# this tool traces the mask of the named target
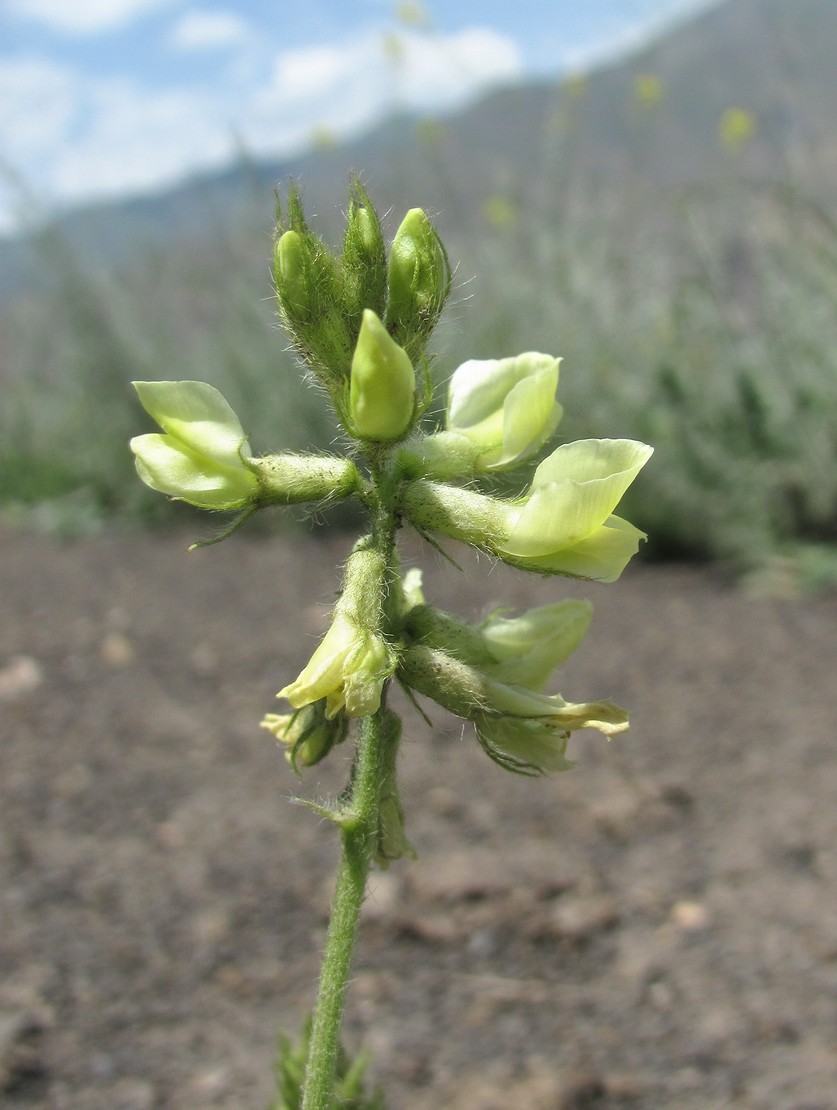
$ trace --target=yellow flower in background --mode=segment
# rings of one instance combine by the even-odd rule
[[[396,5],[395,14],[396,19],[405,26],[427,28],[431,24],[430,16],[426,8],[415,0],[402,0]]]
[[[518,206],[511,200],[500,195],[495,195],[486,199],[483,205],[483,213],[487,222],[496,229],[504,229],[517,223],[519,216]]]
[[[663,86],[661,81],[655,74],[638,74],[634,80],[634,99],[645,108],[654,108],[663,99]]]
[[[581,97],[587,91],[587,78],[585,74],[577,72],[566,75],[562,83],[562,87],[571,97],[576,98]]]
[[[730,108],[723,113],[718,125],[718,134],[720,142],[725,148],[734,153],[741,149],[753,136],[756,130],[756,118],[750,111],[738,108]]]

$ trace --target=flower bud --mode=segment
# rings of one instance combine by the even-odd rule
[[[342,257],[342,297],[344,313],[354,333],[359,331],[363,309],[370,309],[380,317],[384,315],[387,293],[387,264],[384,240],[377,214],[361,184],[356,181],[348,210]]]
[[[165,434],[147,434],[132,438],[130,446],[136,457],[136,468],[141,479],[153,489],[202,508],[222,510],[242,508],[253,503],[258,496],[258,482],[249,458],[250,448],[238,417],[218,390],[206,383],[190,381],[178,382],[133,382],[143,407],[163,429]]]
[[[342,305],[342,281],[340,265],[322,240],[310,231],[305,220],[299,191],[291,189],[285,217],[279,212],[278,236],[274,250],[274,277],[278,306],[283,323],[296,348],[305,359],[316,377],[338,404],[349,366],[354,337]]]
[[[442,242],[423,210],[416,208],[409,211],[402,222],[391,245],[388,268],[389,299],[386,316],[386,326],[396,340],[415,358],[421,353],[440,315],[449,292],[451,283],[450,265]]]
[[[277,294],[285,315],[290,319],[297,321],[310,317],[316,309],[316,294],[310,262],[304,247],[302,238],[299,233],[291,229],[283,233],[275,244],[275,254],[274,275]]]
[[[351,366],[349,409],[353,433],[360,438],[387,441],[401,437],[412,423],[415,407],[415,374],[409,356],[393,339],[374,312],[366,308]]]

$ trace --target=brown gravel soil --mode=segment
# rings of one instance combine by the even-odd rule
[[[707,570],[638,567],[607,587],[544,580],[471,559],[461,574],[418,547],[429,599],[474,619],[499,604],[539,604],[567,594],[592,596],[597,612],[589,638],[560,675],[560,691],[573,700],[610,696],[633,710],[633,731],[609,743],[593,732],[574,739],[577,770],[541,781],[513,777],[494,766],[456,722],[433,710],[433,730],[407,710],[402,775],[408,830],[419,856],[377,875],[368,898],[346,1023],[347,1042],[367,1047],[393,1110],[587,1108],[830,1110],[837,1106],[837,683],[835,677],[837,599],[756,600]],[[0,624],[0,907],[0,1104],[12,1110],[264,1109],[277,1028],[294,1033],[312,1002],[336,856],[335,832],[288,797],[301,790],[318,797],[340,789],[348,766],[343,748],[299,785],[258,720],[276,707],[275,691],[298,672],[324,626],[340,560],[351,542],[233,538],[218,547],[186,554],[184,536],[106,536],[63,547],[31,534],[2,533],[2,620]]]

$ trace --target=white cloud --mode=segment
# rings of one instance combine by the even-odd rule
[[[250,37],[250,29],[245,21],[232,12],[200,10],[196,9],[187,12],[179,19],[172,29],[168,37],[168,42],[171,47],[187,51],[225,48],[239,45]]]
[[[452,107],[487,86],[514,79],[522,73],[522,59],[514,42],[492,30],[475,28],[445,37],[406,32],[394,37],[368,36],[342,46],[323,46],[282,53],[276,58],[270,79],[253,97],[253,131],[274,118],[295,130],[303,121],[308,128],[321,123],[339,132],[353,129],[395,108],[426,111]]]
[[[30,159],[46,157],[50,150],[61,149],[66,143],[75,118],[80,82],[72,71],[40,57],[3,60],[0,64],[0,148],[6,161],[15,166],[25,165]]]
[[[338,46],[329,45],[277,54],[272,64],[251,70],[247,82],[239,76],[201,87],[153,90],[130,78],[92,77],[41,59],[0,64],[0,151],[37,193],[58,203],[69,203],[165,186],[193,172],[224,166],[242,143],[256,156],[279,157],[295,153],[307,145],[317,127],[345,138],[372,124],[395,108],[429,112],[450,107],[488,85],[516,77],[522,66],[515,44],[494,32],[475,29],[446,37],[403,33],[396,55],[375,34]],[[8,221],[0,200],[0,227]]]
[[[401,95],[408,106],[419,109],[442,108],[461,101],[486,85],[509,81],[522,75],[523,63],[518,47],[512,40],[489,28],[471,28],[445,38],[414,33],[398,35],[399,50],[392,62]]]
[[[196,166],[209,167],[221,164],[229,152],[229,138],[217,127],[202,98],[188,93],[169,91],[152,95],[126,80],[110,80],[98,83],[88,91],[87,106],[92,118],[91,126],[70,146],[65,147],[54,166],[52,176],[54,188],[59,195],[74,197],[97,195],[104,196],[156,187],[173,181]]]
[[[176,0],[6,0],[9,13],[41,23],[56,31],[78,35],[98,34],[124,26],[142,15],[170,4]]]

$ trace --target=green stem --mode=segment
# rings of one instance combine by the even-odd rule
[[[384,736],[383,720],[385,711],[383,704],[378,713],[362,720],[355,772],[352,810],[356,817],[351,827],[343,830],[343,850],[337,878],[309,1046],[302,1110],[332,1110],[340,1028],[359,921],[377,828]]]
[[[333,1110],[335,1075],[339,1049],[341,1024],[361,910],[379,825],[380,797],[386,762],[385,747],[391,733],[386,726],[386,686],[378,712],[362,720],[353,769],[352,798],[342,830],[343,849],[336,882],[309,1045],[302,1105],[302,1110]],[[395,542],[396,516],[391,506],[385,466],[372,466],[376,494],[373,510],[373,543],[384,556],[386,567],[385,577],[381,584],[381,632],[387,633],[386,603],[396,571],[397,558]]]

